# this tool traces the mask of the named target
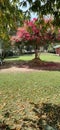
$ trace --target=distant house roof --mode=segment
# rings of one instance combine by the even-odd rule
[[[60,45],[56,45],[56,46],[53,47],[55,48],[60,48]]]

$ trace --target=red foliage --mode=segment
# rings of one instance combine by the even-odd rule
[[[40,44],[44,45],[42,44],[46,43],[46,41],[49,41],[54,42],[54,41],[56,38],[54,34],[53,33],[54,28],[51,23],[53,21],[50,19],[43,19],[44,25],[43,23],[39,24],[37,24],[38,20],[38,19],[34,18],[34,19],[30,21],[26,21],[24,22],[24,26],[17,29],[17,31],[16,36],[12,36],[11,39],[11,41],[19,42],[20,41],[25,41],[23,42],[28,41],[34,41],[35,44],[39,44],[42,45]],[[60,31],[57,37],[58,40],[60,40]],[[45,30],[44,31],[44,27],[46,27]],[[45,26],[49,26],[47,27]]]

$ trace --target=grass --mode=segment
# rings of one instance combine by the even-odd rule
[[[41,59],[44,61],[48,61],[55,62],[60,62],[60,56],[55,55],[57,54],[53,54],[45,53],[46,54],[42,53],[41,55]]]
[[[51,72],[46,71],[42,71],[44,72],[31,72],[29,73],[28,71],[28,75],[25,71],[25,73],[0,73],[0,103],[6,102],[4,103],[8,104],[13,102],[11,101],[19,100],[20,100],[20,99],[24,101],[26,100],[35,102],[44,101],[48,100],[49,102],[56,103],[60,103],[60,99],[59,101],[60,97],[60,72],[56,71],[57,72],[53,71],[55,72],[51,71]]]
[[[40,58],[42,59],[40,60],[47,61],[56,62],[60,62],[60,57],[54,54],[45,53],[41,53]],[[15,57],[7,58],[6,57],[5,61],[9,61],[18,60],[23,60],[28,61],[33,59],[34,58],[34,54],[32,55],[33,54],[29,55],[26,55],[20,56],[13,58]]]
[[[16,128],[16,130],[18,130],[22,124],[22,123],[26,125],[29,121],[28,127],[30,127],[29,124],[31,123],[29,119],[32,119],[32,121],[36,119],[36,120],[38,119],[39,120],[36,116],[32,110],[33,110],[33,108],[30,104],[30,102],[38,103],[45,102],[55,104],[57,105],[60,104],[60,72],[56,71],[41,71],[39,72],[27,72],[24,73],[20,72],[16,73],[18,72],[10,73],[0,73],[0,125],[2,121],[3,123],[1,128],[1,124],[0,126],[1,130],[2,130],[4,125],[7,124],[8,124],[8,128],[5,129],[8,130],[15,130],[15,126]],[[27,127],[23,125],[22,128],[22,130],[24,130],[25,127]],[[52,112],[52,105],[51,108],[48,110],[51,110],[50,115]],[[56,110],[54,106],[55,113],[56,112],[58,111]],[[56,119],[59,118],[54,115],[53,117],[56,117]],[[47,108],[49,108],[49,105],[47,105]],[[26,121],[22,121],[26,119],[28,120]],[[31,125],[32,129],[31,130],[34,128]],[[53,118],[52,118],[53,120],[55,119]],[[25,129],[28,130],[28,128]],[[54,111],[53,112],[55,115]],[[38,107],[37,108],[38,110]],[[46,115],[46,112],[45,113]],[[49,113],[48,114],[49,116]]]
[[[57,112],[60,113],[56,110],[59,110],[60,98],[60,72],[58,71],[37,71],[33,72],[23,72],[5,73],[1,73],[0,71],[0,129],[2,130],[5,124],[8,124],[8,128],[7,129],[5,125],[6,130],[15,130],[15,128],[20,130],[20,126],[23,122],[22,129],[23,130],[24,130],[25,127],[27,127],[26,130],[29,130],[31,129],[32,130],[34,125],[36,124],[34,122],[32,126],[31,127],[31,118],[32,120],[32,121],[36,119],[37,122],[37,120],[39,121],[41,119],[38,119],[32,110],[35,109],[31,106],[30,102],[34,102],[36,104],[39,104],[42,102],[47,102],[47,107],[46,112],[44,107],[44,116],[47,115],[47,119],[48,121],[48,116],[50,116],[49,119],[49,121],[51,121],[50,118],[51,117],[53,123],[55,118],[55,122],[58,118],[60,116],[56,114]],[[44,54],[42,53],[40,57],[41,57],[41,59],[45,61],[49,61],[60,62],[60,57],[57,56],[52,54]],[[5,61],[18,60],[32,60],[34,57],[34,55],[26,55],[24,56],[20,56],[20,57],[5,59]],[[59,107],[57,107],[54,105],[54,110],[52,104],[50,107],[49,103],[53,104],[55,104]],[[56,121],[54,125],[57,126],[59,123],[59,119],[57,125]],[[35,104],[36,110],[37,109],[38,111],[38,105],[37,106],[37,108]],[[27,119],[27,121],[22,121],[26,119]],[[28,122],[30,123],[30,126],[29,125]],[[39,109],[40,111],[40,106]],[[47,111],[48,109],[48,113]],[[30,120],[28,120],[29,118]],[[2,123],[2,127],[1,125]],[[34,130],[36,130],[35,128]],[[28,127],[27,126],[28,124]],[[60,129],[60,126],[59,127]],[[32,127],[32,129],[31,128]]]

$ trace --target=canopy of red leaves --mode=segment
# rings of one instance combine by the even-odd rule
[[[42,44],[42,45],[46,43],[46,41],[54,42],[56,40],[56,36],[54,32],[54,28],[52,24],[50,23],[52,23],[51,20],[52,19],[45,20],[44,18],[43,21],[41,24],[39,24],[38,19],[34,18],[33,20],[29,21],[24,21],[24,26],[17,29],[16,36],[12,36],[11,39],[11,41],[18,42],[25,41],[23,42],[28,41],[33,41],[38,44]],[[60,40],[60,31],[59,31],[57,36],[57,40]]]

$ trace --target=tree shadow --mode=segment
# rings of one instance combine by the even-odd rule
[[[27,66],[27,62],[23,60],[18,60],[20,61],[15,60],[17,61],[13,60],[15,61],[7,61],[2,63],[4,64],[0,65],[0,70],[3,69],[7,69],[13,67],[13,66],[19,68],[25,68],[23,67]]]
[[[43,103],[39,105],[40,104],[30,103],[34,106],[32,111],[34,112],[37,118],[33,119],[25,118],[23,120],[23,124],[21,128],[21,130],[25,130],[26,127],[26,130],[30,130],[27,128],[30,128],[32,130],[60,130],[60,106],[58,105],[54,105],[50,103],[51,104]]]
[[[0,130],[60,130],[60,105],[55,105],[50,103],[46,103],[36,104],[32,102],[30,102],[30,104],[32,108],[32,110],[31,110],[35,115],[35,117],[30,118],[26,117],[22,117],[22,121],[20,122],[19,120],[19,128],[17,128],[17,122],[18,122],[16,119],[16,125],[14,129],[11,129],[9,124],[7,125],[6,123],[2,122],[0,122]],[[6,112],[5,115],[6,117]]]
[[[41,105],[37,104],[33,104],[34,106],[33,110],[35,113],[37,117],[38,115],[37,127],[42,130],[44,129],[49,130],[57,130],[55,129],[59,130],[60,128],[60,106],[58,105],[54,105],[50,103],[42,103]]]

